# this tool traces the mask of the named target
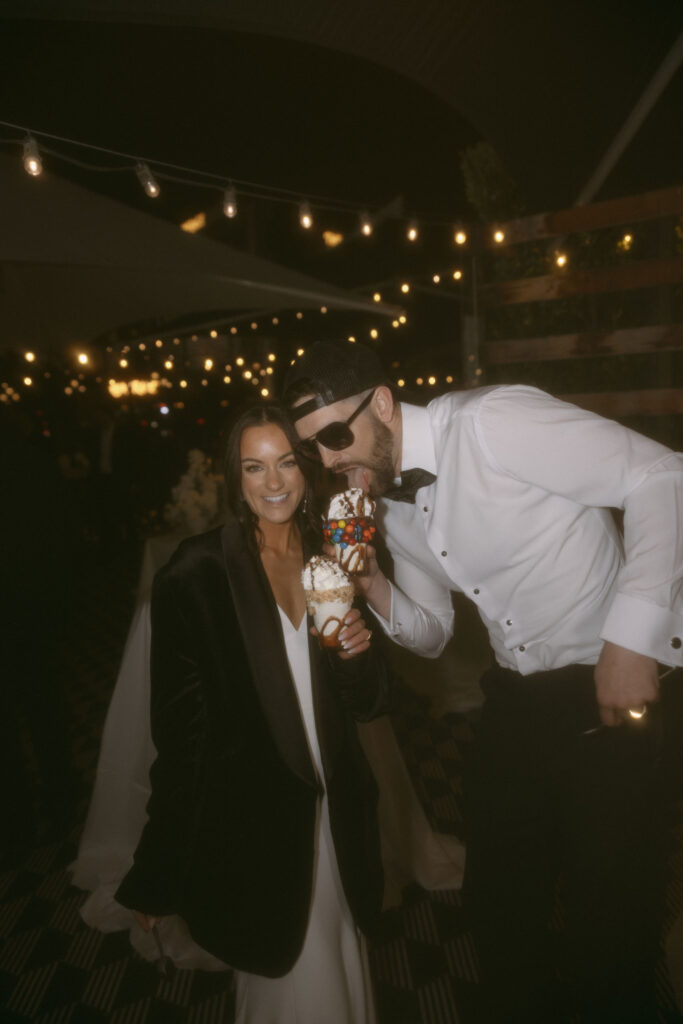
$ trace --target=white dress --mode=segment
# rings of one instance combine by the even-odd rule
[[[331,831],[327,797],[324,793],[318,805],[313,890],[308,927],[302,951],[292,970],[282,978],[271,979],[243,972],[236,972],[236,1024],[375,1024],[374,1004],[365,942],[355,925],[342,888]],[[306,614],[297,629],[279,608],[291,673],[296,688],[313,761],[319,775],[323,779],[323,770],[314,717],[308,644],[308,626]]]

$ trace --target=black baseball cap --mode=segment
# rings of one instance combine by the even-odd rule
[[[310,400],[298,406],[290,414],[295,421],[317,409],[334,403],[380,385],[391,385],[376,353],[365,345],[346,341],[323,340],[314,343],[296,360],[287,373],[284,381],[283,400],[286,405],[291,405],[301,394],[300,384],[306,383],[308,392],[313,396]]]

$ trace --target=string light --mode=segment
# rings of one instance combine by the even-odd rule
[[[249,380],[251,380],[253,376],[252,371],[249,369],[245,369],[247,370],[244,370],[242,375],[244,379]]]
[[[119,366],[122,368],[127,368],[128,366],[128,360],[124,358],[123,358],[119,360]]]
[[[367,237],[371,235],[373,231],[373,224],[367,212],[365,211],[360,214],[360,229],[362,234]]]
[[[432,386],[436,384],[436,377],[431,375],[428,379],[428,384]]]
[[[465,231],[461,228],[457,228],[454,235],[454,240],[456,244],[461,246],[467,243],[467,235]]]
[[[567,255],[563,253],[558,252],[555,259],[556,265],[561,268],[567,265],[568,259]]]
[[[30,363],[31,363],[35,361],[35,355],[32,351],[27,351],[24,355],[25,360]]]
[[[33,383],[32,377],[27,376],[23,378],[23,384],[27,386],[31,386]]]
[[[268,397],[270,393],[268,388],[267,387],[263,387],[260,392],[260,394],[264,397]]]
[[[210,337],[215,340],[218,336],[218,332],[216,330],[212,330],[210,333]]]
[[[42,172],[43,168],[42,161],[37,143],[32,135],[28,134],[23,145],[23,165],[26,172],[33,177],[39,176]]]
[[[164,367],[168,370],[169,370],[173,369],[173,364],[172,360],[168,359],[164,361]]]
[[[397,382],[398,387],[402,387],[401,388],[405,386],[405,380],[401,378],[399,378]]]
[[[210,371],[213,367],[214,364],[212,359],[207,357],[204,361],[204,368],[206,371]]]
[[[501,244],[505,239],[505,234],[502,230],[498,229],[493,233],[493,239],[497,244]]]
[[[410,284],[407,282],[405,282],[401,284],[400,289],[402,293],[407,294],[410,292]]]
[[[398,328],[400,325],[398,320],[396,319],[395,318],[392,322],[392,327],[394,328]]]
[[[222,203],[223,214],[229,219],[234,219],[237,215],[238,210],[236,193],[233,186],[229,186],[224,190],[223,197],[223,205]]]
[[[355,343],[356,341],[356,340],[355,336],[348,336],[348,338],[347,340],[351,343]]]
[[[304,201],[299,205],[299,220],[302,227],[307,230],[313,226],[313,217],[310,205],[308,202]]]
[[[409,241],[413,242],[417,240],[419,235],[419,232],[417,224],[415,221],[411,221],[408,226],[406,233],[406,236]]]
[[[296,355],[299,357],[303,356],[304,352],[304,349],[302,348],[298,348],[296,351]]]
[[[163,342],[161,339],[157,339],[155,342],[155,347],[159,348],[163,347]]]
[[[240,356],[238,357],[237,357],[235,361],[237,366],[241,366],[240,367],[244,365],[244,358]]]
[[[268,357],[268,361],[273,362],[277,359],[275,353],[269,353],[267,359]]]
[[[277,317],[273,317],[272,320],[272,324],[276,326],[279,324],[279,318]]]
[[[463,275],[462,276],[462,272],[460,269],[456,269],[453,273],[453,276],[452,274],[454,280],[461,280]]]
[[[381,302],[381,293],[377,292],[376,291],[373,295],[373,301],[377,303]]]
[[[325,314],[327,314],[328,310],[326,306],[321,306],[320,309],[320,313],[324,315]]]
[[[398,318],[400,324],[404,324],[408,321],[405,315],[401,314]]]
[[[439,284],[441,280],[441,277],[438,273],[433,275],[432,280],[434,284]]]
[[[303,313],[299,311],[299,312],[296,313],[296,318],[299,320],[303,319]]]
[[[160,191],[159,186],[150,169],[147,163],[143,162],[137,162],[135,169],[136,174],[140,183],[148,197],[153,198],[158,197]]]
[[[416,377],[416,384],[420,386],[423,384],[423,379],[422,377],[418,377],[417,379]]]
[[[88,355],[85,353],[78,353],[78,360],[79,364],[83,365],[87,365],[89,361]]]
[[[188,384],[187,380],[182,379],[184,380],[180,380],[179,384],[181,388],[186,389],[188,385]]]
[[[223,382],[226,384],[230,384],[231,382],[231,377],[228,375],[227,375],[223,377]]]
[[[370,337],[373,339],[377,339],[379,335],[378,329],[374,328],[370,330]]]
[[[230,331],[231,335],[236,335],[238,332],[238,330],[236,326],[234,326],[230,328]]]

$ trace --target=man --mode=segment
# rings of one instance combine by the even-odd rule
[[[571,998],[583,1024],[656,1020],[653,978],[663,903],[666,788],[662,780],[672,771],[668,752],[677,750],[671,715],[661,714],[659,675],[683,664],[683,457],[632,431],[527,387],[496,387],[443,395],[424,408],[398,402],[374,353],[358,344],[318,342],[291,367],[284,390],[304,451],[378,499],[377,520],[393,559],[393,583],[372,562],[360,588],[387,635],[425,657],[437,657],[453,632],[452,591],[463,591],[476,603],[498,663],[481,679],[485,698],[475,753],[465,779],[468,849],[465,886],[487,1002],[481,1020],[559,1022]],[[563,930],[548,933],[558,876],[563,879]],[[624,542],[610,508],[624,509]],[[557,963],[570,995],[557,982]]]

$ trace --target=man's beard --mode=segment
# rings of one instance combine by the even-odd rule
[[[373,445],[368,462],[368,468],[374,473],[375,481],[371,489],[371,497],[379,497],[385,493],[393,483],[395,476],[393,453],[393,436],[391,431],[383,422],[375,420],[373,424]]]

